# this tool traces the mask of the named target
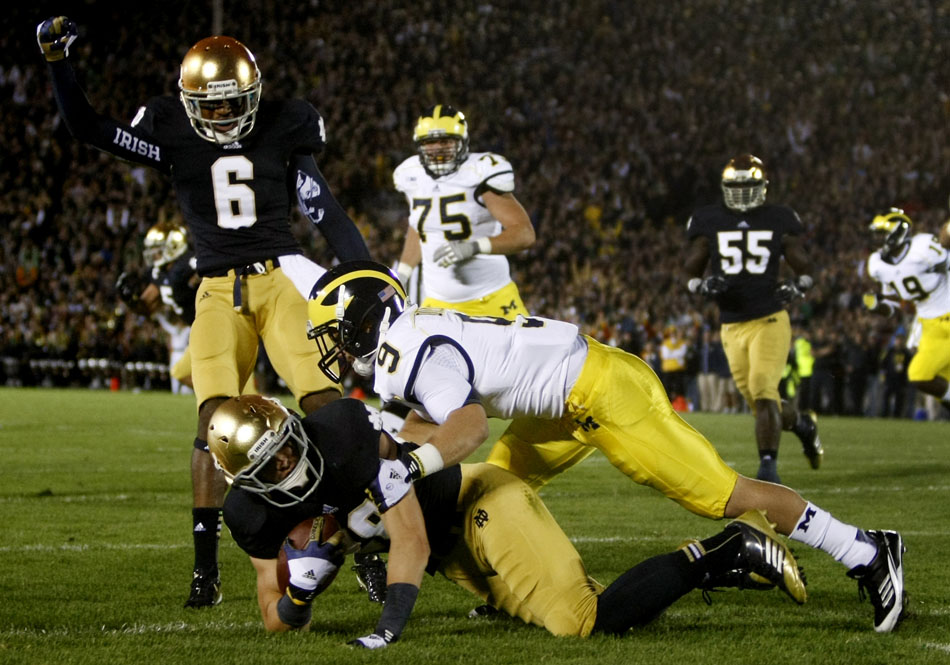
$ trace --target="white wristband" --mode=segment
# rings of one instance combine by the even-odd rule
[[[692,293],[697,293],[702,283],[702,278],[695,277],[688,280],[687,285],[688,290]]]
[[[414,266],[400,262],[398,262],[396,268],[397,275],[404,286],[408,284],[410,278],[414,270]]]
[[[411,453],[419,462],[422,477],[430,475],[439,471],[444,468],[444,461],[440,452],[432,443],[425,443]]]
[[[492,250],[492,246],[490,238],[486,237],[484,237],[477,239],[477,245],[480,253],[485,254],[491,254]]]

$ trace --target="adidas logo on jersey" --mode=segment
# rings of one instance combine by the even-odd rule
[[[223,149],[227,150],[242,149],[243,147],[239,141],[234,142],[230,143],[223,146],[222,145]]]
[[[743,220],[738,223],[737,227],[741,229],[746,229],[750,228],[748,223],[744,220]]]

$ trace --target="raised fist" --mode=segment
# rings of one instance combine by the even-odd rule
[[[68,56],[68,48],[78,35],[76,23],[64,16],[58,16],[46,19],[37,25],[37,41],[43,54],[47,61],[52,62],[61,60]]]

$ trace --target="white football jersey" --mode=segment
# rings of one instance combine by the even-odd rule
[[[505,193],[514,192],[515,184],[512,166],[504,157],[491,153],[470,153],[458,169],[449,175],[434,179],[424,170],[418,155],[408,158],[397,167],[393,174],[395,188],[406,196],[409,207],[409,225],[418,232],[421,244],[423,284],[426,296],[447,302],[462,302],[482,297],[503,287],[511,281],[508,260],[503,254],[477,254],[469,259],[444,268],[432,261],[435,251],[450,241],[470,241],[498,235],[503,230],[500,222],[493,218],[481,200],[481,193],[487,189]]]
[[[914,303],[918,318],[934,318],[950,313],[950,282],[947,271],[948,254],[933,235],[928,233],[914,235],[903,254],[892,263],[884,260],[879,251],[872,253],[868,260],[868,275],[881,284],[883,295],[895,295],[902,300]]]
[[[375,369],[374,388],[384,403],[394,399],[405,403],[436,423],[442,424],[451,412],[473,401],[481,402],[488,416],[508,419],[523,416],[558,418],[563,414],[566,401],[587,357],[587,346],[576,325],[538,317],[525,318],[520,316],[514,321],[491,317],[474,317],[450,310],[412,307],[400,316],[382,338]]]

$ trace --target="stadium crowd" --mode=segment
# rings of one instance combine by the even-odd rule
[[[947,216],[950,99],[944,73],[950,8],[911,0],[845,0],[777,6],[759,0],[638,3],[597,0],[588,3],[347,0],[343,2],[276,3],[248,0],[236,12],[224,1],[224,32],[242,40],[257,54],[270,96],[304,96],[325,116],[329,148],[320,165],[337,197],[357,221],[375,259],[392,264],[400,254],[406,210],[391,181],[392,168],[412,152],[411,130],[418,112],[431,103],[449,102],[467,113],[474,150],[501,152],[515,165],[518,195],[537,229],[537,245],[512,260],[520,291],[531,313],[574,321],[596,338],[641,354],[658,368],[665,330],[678,328],[688,345],[686,399],[702,409],[741,409],[724,378],[703,398],[699,376],[721,374],[715,363],[716,307],[687,291],[681,269],[686,223],[693,208],[718,199],[721,168],[736,153],[753,152],[764,160],[770,177],[768,200],[793,206],[807,227],[806,246],[819,269],[807,298],[792,305],[797,350],[810,346],[814,369],[790,363],[789,393],[807,387],[803,397],[820,412],[906,416],[914,413],[914,396],[906,393],[906,344],[912,312],[887,319],[864,311],[862,263],[872,247],[865,227],[875,214],[895,205],[910,213],[917,231],[934,231]],[[114,291],[119,272],[143,268],[140,240],[155,221],[177,214],[168,181],[83,147],[61,125],[34,37],[35,24],[51,13],[41,4],[15,6],[0,39],[0,102],[3,114],[0,180],[0,385],[164,386],[165,335],[158,323],[125,310]],[[177,90],[176,67],[188,45],[211,33],[210,3],[185,3],[179,12],[145,4],[132,11],[80,5],[70,15],[89,38],[77,41],[70,56],[82,61],[83,83],[96,107],[128,120],[151,93]],[[299,237],[314,260],[328,262],[328,249],[297,212]]]

